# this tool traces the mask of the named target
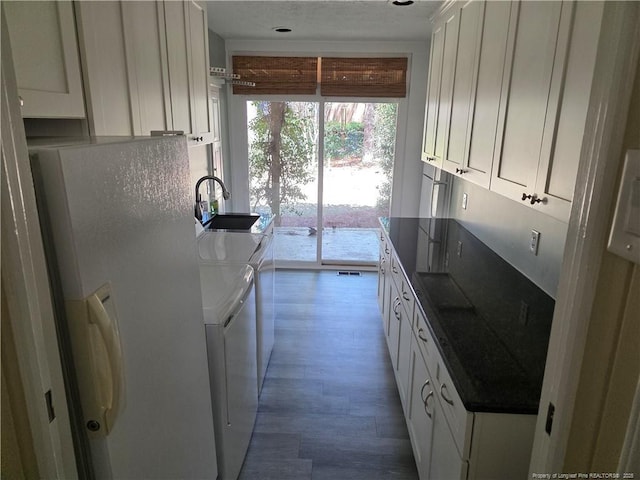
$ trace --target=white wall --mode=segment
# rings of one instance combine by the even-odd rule
[[[228,40],[226,44],[227,52],[227,70],[231,68],[231,57],[235,54],[263,54],[329,56],[377,56],[409,55],[408,88],[407,97],[399,102],[395,168],[391,207],[391,215],[409,217],[417,215],[419,206],[422,166],[420,159],[426,92],[429,50],[428,42],[338,42],[316,41],[256,41]],[[232,94],[228,86],[228,117],[230,144],[229,164],[225,168],[233,194],[230,206],[234,211],[248,211],[249,205],[247,135],[246,128],[246,96]],[[318,101],[320,96],[307,97],[297,96],[296,99]],[[328,102],[333,99],[325,98]]]
[[[514,201],[456,177],[453,184],[450,211],[450,216],[459,220],[465,227],[548,294],[555,299],[561,269],[567,229],[567,224]],[[529,242],[532,229],[540,232],[538,255],[533,255],[529,250]],[[462,193],[468,193],[467,210],[462,209]]]

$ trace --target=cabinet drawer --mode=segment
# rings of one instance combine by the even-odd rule
[[[446,368],[441,359],[439,353],[437,353],[437,359],[434,390],[452,434],[461,457],[466,461],[469,457],[473,421],[473,414],[466,410]]]

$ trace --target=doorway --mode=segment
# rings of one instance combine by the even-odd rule
[[[305,102],[249,100],[247,104],[247,119],[251,210],[261,213],[275,214],[275,258],[282,265],[337,265],[374,266],[378,259],[378,216],[388,216],[389,212],[396,133],[397,103],[337,102]]]

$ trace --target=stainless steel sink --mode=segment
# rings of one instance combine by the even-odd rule
[[[216,215],[208,222],[204,224],[205,229],[217,229],[240,230],[249,230],[261,216],[254,214],[240,214],[230,213],[228,214],[220,214]]]

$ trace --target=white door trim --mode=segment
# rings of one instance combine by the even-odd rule
[[[602,256],[606,247],[606,238],[611,222],[610,214],[622,154],[621,150],[628,109],[640,48],[640,4],[635,2],[604,2],[604,14],[591,96],[570,220],[553,321],[529,474],[562,472],[571,425],[582,360],[584,356],[586,339]],[[544,431],[550,402],[556,407],[551,436]]]
[[[18,368],[24,389],[27,411],[40,478],[78,478],[68,410],[58,347],[48,280],[24,129],[20,111],[19,100],[4,12],[2,9],[1,72],[1,154],[2,158],[1,185],[1,273],[18,359]],[[52,394],[55,418],[50,422],[45,396],[49,390]]]

